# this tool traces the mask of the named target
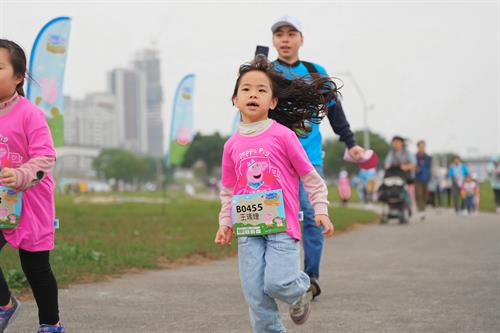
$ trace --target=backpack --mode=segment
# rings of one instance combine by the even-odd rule
[[[301,63],[305,66],[312,78],[319,76],[319,73],[317,69],[312,62],[301,61]]]

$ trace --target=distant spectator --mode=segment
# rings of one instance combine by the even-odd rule
[[[425,219],[425,211],[427,202],[428,194],[428,185],[431,179],[431,169],[432,157],[427,154],[425,150],[426,146],[425,141],[421,140],[417,144],[418,151],[416,155],[415,185],[415,192],[418,211],[422,220]]]
[[[346,206],[351,196],[351,190],[350,183],[347,171],[343,170],[339,173],[338,186],[338,190],[341,201],[343,206]]]
[[[498,157],[494,157],[496,158],[493,158],[491,163],[488,168],[488,172],[491,186],[494,193],[494,197],[496,209],[496,213],[500,213],[500,158]]]
[[[416,163],[415,156],[409,153],[406,146],[405,139],[400,136],[394,136],[391,141],[392,149],[388,153],[385,160],[384,166],[386,170],[392,167],[398,167],[406,173],[406,181],[408,185],[408,188],[405,194],[406,200],[409,207],[413,207],[414,191],[414,172],[416,168]]]
[[[460,203],[460,192],[465,179],[469,173],[467,167],[461,161],[460,156],[455,156],[452,160],[448,169],[448,174],[451,180],[451,190],[453,198],[455,210],[458,214],[461,210],[465,210],[465,202],[463,199]]]
[[[472,177],[471,175],[467,175],[461,187],[461,195],[464,201],[466,210],[463,211],[464,215],[469,215],[475,212],[475,203],[478,197],[479,193],[479,187],[476,181]]]

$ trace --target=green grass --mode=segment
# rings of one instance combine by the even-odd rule
[[[495,212],[496,209],[495,206],[493,191],[489,182],[488,183],[484,183],[480,184],[480,194],[479,209],[482,211],[486,211]]]
[[[165,194],[161,191],[138,191],[134,192],[101,192],[97,193],[93,192],[81,193],[76,194],[76,196],[89,197],[99,196],[100,197],[132,197],[139,198],[137,197],[148,198],[161,198],[165,196],[166,198],[170,198],[173,196],[167,192]],[[186,196],[181,193],[179,194],[184,197]]]
[[[355,224],[365,224],[370,223],[378,219],[378,215],[374,212],[369,210],[350,208],[336,207],[338,208],[329,208],[329,214],[331,219],[335,227],[336,231],[345,231],[351,227]]]
[[[214,245],[213,241],[218,225],[217,221],[220,204],[216,201],[206,201],[189,199],[181,196],[173,197],[169,195],[169,202],[165,207],[164,213],[161,204],[140,204],[136,203],[118,204],[75,204],[71,196],[56,196],[56,214],[60,221],[60,228],[56,233],[56,248],[51,254],[51,263],[60,286],[64,287],[71,283],[95,281],[109,275],[115,276],[131,270],[157,269],[181,259],[190,257],[216,259],[236,254],[236,242],[230,247],[219,247]],[[27,284],[20,268],[18,254],[7,245],[1,253],[1,266],[12,290],[18,291],[26,288]],[[333,208],[331,215],[337,230],[344,230],[356,223],[367,223],[376,219],[376,214],[361,210],[341,208]]]
[[[328,200],[332,203],[339,203],[341,202],[339,194],[338,189],[337,187],[329,187],[328,190]],[[361,201],[357,192],[354,187],[351,187],[351,197],[349,201],[351,203],[360,203]]]

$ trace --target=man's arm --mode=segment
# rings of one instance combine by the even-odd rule
[[[331,126],[335,134],[339,135],[340,139],[346,146],[348,150],[350,156],[356,161],[361,161],[365,152],[363,148],[357,145],[355,141],[354,136],[350,128],[350,126],[347,120],[341,104],[339,100],[336,103],[332,102],[328,107],[328,111],[327,116]],[[327,71],[321,66],[314,64],[312,67],[316,68],[317,72],[321,75],[328,76]],[[306,66],[311,74],[310,66]]]
[[[329,105],[327,116],[331,126],[335,134],[339,135],[341,141],[345,144],[348,149],[350,149],[356,145],[354,135],[350,129],[350,125],[347,120],[340,101],[338,101],[333,105]]]
[[[346,146],[349,150],[356,146],[354,136],[350,128],[350,125],[347,120],[341,104],[340,100],[336,100],[338,101],[329,103],[328,108],[327,116],[331,126],[335,134],[339,135],[340,139]],[[317,73],[322,76],[329,77],[329,76],[325,68],[317,64],[310,63],[303,61],[302,62],[307,69],[311,76],[314,77],[313,74]]]
[[[327,116],[334,133],[340,136],[340,141],[344,142],[348,150],[349,154],[355,161],[359,161],[363,158],[364,152],[365,152],[363,148],[356,144],[354,137],[349,124],[347,120],[340,101],[337,101],[334,105],[330,105]]]
[[[400,166],[403,171],[412,171],[416,170],[417,163],[416,165],[416,159],[414,155],[410,154],[409,157],[409,162],[404,164],[400,164],[402,165]]]

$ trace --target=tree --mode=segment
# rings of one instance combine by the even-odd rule
[[[148,164],[144,158],[138,157],[133,153],[129,151],[121,149],[102,149],[98,157],[93,162],[93,167],[99,176],[108,179],[114,178],[115,179],[130,182],[134,180],[144,180],[145,177],[148,171]]]
[[[227,139],[226,137],[223,137],[217,132],[210,135],[203,135],[199,133],[195,135],[191,144],[186,153],[182,166],[191,168],[199,159],[206,163],[208,173],[212,172],[214,168],[220,166],[222,160],[223,146]]]
[[[160,174],[164,174],[166,166],[165,167],[165,162],[164,158],[160,158],[148,156],[143,158],[142,158],[146,166],[144,176],[142,180],[147,181],[158,181],[160,176]]]

